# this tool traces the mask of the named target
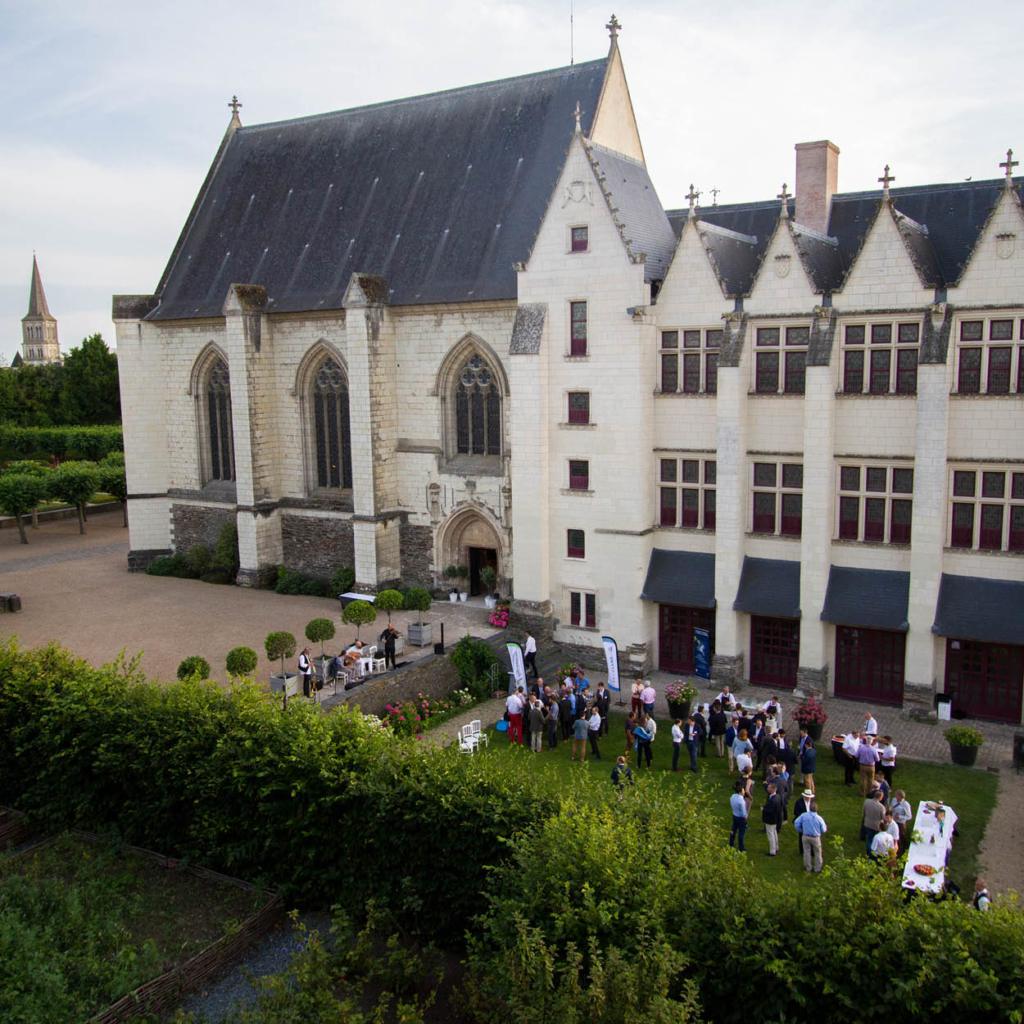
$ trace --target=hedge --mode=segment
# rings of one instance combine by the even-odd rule
[[[124,450],[121,425],[49,427],[23,427],[10,424],[0,424],[0,462],[53,456],[59,460],[76,459],[99,461],[112,452]]]

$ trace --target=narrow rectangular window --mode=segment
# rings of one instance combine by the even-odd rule
[[[571,355],[578,356],[586,355],[588,346],[587,323],[587,301],[575,301],[570,303],[571,311]]]
[[[971,504],[954,502],[952,510],[951,547],[970,548],[973,544],[974,511],[975,506]]]
[[[1017,359],[1016,392],[1019,394],[1024,394],[1024,346],[1017,348]]]
[[[1008,545],[1009,551],[1024,551],[1024,505],[1012,505],[1010,508],[1010,519]]]
[[[984,550],[1001,550],[1002,546],[1003,518],[1003,505],[982,504],[981,509],[981,516],[979,536],[979,549]]]
[[[881,350],[871,350],[870,357],[870,384],[869,389],[871,394],[887,394],[889,390],[891,354],[889,349]]]
[[[567,556],[570,558],[576,558],[581,559],[585,557],[585,531],[576,529],[569,529],[567,532]]]
[[[580,625],[581,600],[582,595],[578,592],[570,592],[570,624],[576,626]]]
[[[661,356],[661,389],[662,393],[676,393],[678,389],[678,354],[674,353],[663,353]]]
[[[782,511],[780,531],[781,535],[800,537],[802,530],[802,494],[784,493],[782,497]]]
[[[865,513],[864,540],[880,542],[884,540],[885,520],[885,499],[879,498],[866,498],[865,503]]]
[[[753,532],[758,533],[774,533],[776,526],[776,494],[768,492],[754,492],[753,519]]]
[[[699,353],[685,353],[683,359],[683,393],[700,393],[700,368],[701,358]]]
[[[959,355],[959,364],[957,389],[959,393],[980,393],[981,364],[982,348],[961,348]]]
[[[1012,347],[990,347],[988,351],[988,369],[986,391],[990,394],[1008,394],[1010,390],[1010,375],[1012,355]]]
[[[900,394],[916,394],[917,384],[918,349],[898,349],[897,354],[897,382],[896,391]]]
[[[911,539],[912,501],[903,499],[894,499],[891,503],[890,543],[909,544]]]
[[[699,524],[698,520],[699,518],[700,494],[699,490],[691,488],[686,488],[682,490],[682,526],[692,528],[696,528]]]
[[[569,465],[569,488],[575,490],[589,490],[589,462],[584,460],[570,460]]]
[[[571,252],[575,253],[580,252],[586,252],[588,249],[588,228],[585,226],[571,228]]]
[[[716,490],[704,490],[704,512],[703,529],[707,531],[714,532],[716,528]],[[1024,506],[1019,511],[1024,512]]]
[[[677,523],[677,489],[673,487],[661,487],[660,492],[660,525],[674,527]]]
[[[785,356],[785,384],[784,389],[786,394],[805,394],[805,386],[806,351],[786,351]]]
[[[705,462],[704,473],[704,483],[710,485],[715,485],[717,482],[717,462],[714,460],[709,460]],[[1015,474],[1015,480],[1019,475],[1024,486],[1024,474]],[[1022,493],[1021,497],[1024,497]]]
[[[717,394],[717,375],[719,356],[718,352],[708,352],[705,356],[705,392],[708,394]]]
[[[757,352],[756,357],[756,381],[755,389],[758,394],[777,393],[779,381],[779,354],[775,352]]]
[[[839,535],[840,539],[858,540],[859,535],[859,516],[860,498],[843,496],[840,500],[840,510]]]
[[[586,626],[590,628],[596,628],[596,595],[592,594],[585,594],[585,601]]]
[[[844,356],[844,372],[843,393],[848,394],[857,394],[862,393],[864,380],[864,353],[861,349],[854,351],[845,351]]]
[[[568,395],[568,422],[571,424],[589,424],[589,401],[590,395],[586,392],[570,392]]]

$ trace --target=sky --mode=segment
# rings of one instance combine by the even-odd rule
[[[368,4],[351,0],[176,1],[174,5],[122,0],[0,0],[0,365],[7,365],[21,344],[21,319],[26,312],[34,250],[64,352],[97,331],[112,345],[111,295],[153,292],[230,119],[228,101],[237,93],[243,125],[280,120],[544,70],[606,55],[611,11],[622,25],[619,41],[649,171],[665,208],[685,207],[689,183],[723,203],[771,198],[794,179],[794,143],[828,138],[839,146],[839,190],[874,189],[885,164],[890,165],[897,186],[1000,177],[1007,147],[1024,151],[1019,92],[1014,82],[1024,40],[1024,4],[1017,2],[847,2],[649,0],[593,6],[578,0]]]

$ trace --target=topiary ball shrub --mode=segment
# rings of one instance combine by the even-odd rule
[[[258,664],[258,656],[252,648],[245,646],[240,646],[231,650],[226,657],[226,669],[229,674],[235,676],[251,675],[256,671]]]
[[[177,678],[180,680],[185,680],[195,676],[202,680],[208,679],[210,674],[210,665],[206,659],[197,655],[193,655],[182,660],[177,669]]]

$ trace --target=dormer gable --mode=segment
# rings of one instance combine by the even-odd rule
[[[731,243],[736,246],[751,248],[752,238],[699,220],[697,216],[682,215],[677,221],[677,211],[668,216],[681,226],[675,251],[657,300],[658,307],[665,311],[660,317],[664,323],[718,316],[734,309],[733,297],[739,292],[731,291],[720,267],[721,259],[715,260],[709,248],[717,243],[723,252]],[[756,256],[749,259],[756,263]]]
[[[768,312],[789,312],[804,309],[817,303],[817,298],[820,294],[807,270],[787,208],[780,207],[778,222],[751,283],[748,294],[750,299],[748,308]]]

